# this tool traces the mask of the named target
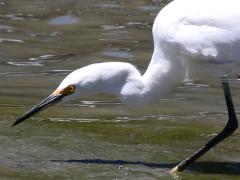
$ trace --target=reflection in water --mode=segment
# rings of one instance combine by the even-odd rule
[[[144,162],[125,161],[123,160],[111,160],[95,159],[89,159],[75,160],[71,159],[73,160],[51,160],[52,162],[67,163],[75,163],[92,164],[104,164],[127,165],[141,165],[149,167],[166,168],[170,168],[175,166],[176,165],[175,163],[163,164],[148,163]]]
[[[74,17],[70,15],[64,15],[62,16],[61,16],[51,19],[49,22],[50,25],[60,26],[61,25],[67,25],[74,24],[78,22],[77,18]]]
[[[240,163],[236,162],[237,163],[231,162],[196,162],[190,169],[190,171],[195,172],[199,172],[207,174],[223,174],[236,175],[240,175]],[[176,166],[176,163],[163,163],[157,164],[157,163],[137,162],[131,161],[117,160],[113,160],[93,159],[82,159],[80,160],[73,159],[69,160],[51,160],[52,162],[65,163],[73,163],[92,164],[98,164],[127,165],[142,165],[147,167],[169,169],[172,167]]]

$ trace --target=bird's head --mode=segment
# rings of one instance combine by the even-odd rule
[[[22,116],[18,117],[12,126],[15,126],[31,117],[37,113],[47,108],[48,107],[53,105],[62,101],[67,101],[76,98],[76,96],[80,96],[81,92],[84,96],[87,92],[87,91],[86,87],[89,85],[87,84],[93,84],[89,81],[94,81],[88,78],[89,74],[90,73],[86,73],[85,68],[81,68],[69,74],[61,83],[55,91],[46,98],[43,100],[38,104],[34,106],[23,114]]]
[[[127,63],[115,62],[110,62],[108,63],[103,63],[93,64],[79,69],[74,71],[67,76],[60,84],[55,91],[41,102],[33,107],[24,114],[18,118],[16,120],[12,126],[14,126],[24,121],[40,111],[61,101],[66,101],[78,98],[79,97],[91,95],[98,93],[110,93],[117,96],[122,100],[131,99],[139,99],[135,94],[141,89],[142,85],[141,81],[139,79],[141,76],[139,72],[131,65]]]

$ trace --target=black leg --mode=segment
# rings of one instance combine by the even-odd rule
[[[177,174],[177,172],[182,171],[193,162],[196,160],[208,151],[217,144],[232,134],[238,127],[238,121],[235,112],[230,90],[227,80],[222,79],[222,85],[224,93],[227,106],[229,119],[228,120],[226,125],[222,131],[212,139],[205,145],[193,154],[181,162],[170,171],[170,174]]]

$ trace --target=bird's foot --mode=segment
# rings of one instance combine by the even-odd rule
[[[169,174],[173,176],[177,176],[180,171],[181,173],[181,171],[178,166],[179,165],[176,166],[169,171]]]

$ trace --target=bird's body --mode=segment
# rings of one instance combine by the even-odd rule
[[[153,28],[154,50],[150,63],[146,71],[143,75],[132,65],[128,63],[116,62],[100,63],[87,66],[74,71],[68,75],[51,95],[17,119],[13,126],[25,120],[46,107],[62,100],[67,100],[98,93],[109,93],[115,95],[122,101],[127,104],[134,105],[141,105],[154,102],[174,89],[184,80],[204,76],[220,77],[228,73],[235,73],[238,69],[240,62],[240,0],[174,0],[161,10],[154,21]],[[225,130],[212,140],[198,152],[178,166],[177,169],[183,170],[189,163],[195,160],[231,133],[237,128],[237,122],[228,85],[225,81],[223,86],[229,114],[229,120]]]
[[[190,79],[193,78],[200,78],[203,76],[206,78],[218,77],[228,73],[237,73],[236,63],[240,63],[240,1],[236,0],[210,0],[212,1],[204,0],[175,0],[161,10],[155,20],[153,27],[153,33],[155,50],[161,52],[166,60],[171,61],[181,61],[182,65],[184,66],[182,70],[185,70]],[[154,60],[157,62],[161,60],[160,56]]]
[[[153,27],[154,43],[157,48],[169,55],[173,54],[174,57],[168,59],[177,58],[181,59],[185,56],[194,61],[194,59],[204,61],[204,60],[219,63],[230,61],[239,61],[240,33],[240,2],[237,0],[210,0],[212,1],[204,0],[175,0],[167,6],[158,14]]]
[[[74,84],[79,85],[79,96],[89,95],[101,92],[114,94],[122,101],[127,104],[134,105],[143,105],[155,102],[161,97],[175,89],[180,83],[186,79],[219,77],[227,73],[235,71],[237,65],[240,61],[240,1],[234,0],[175,0],[161,10],[154,21],[153,28],[154,49],[151,61],[146,71],[143,75],[133,66],[127,63],[116,62],[96,64],[81,68],[75,71],[64,80],[58,89],[62,89],[69,85],[69,80],[76,81]],[[82,84],[87,81],[89,83]],[[83,89],[87,89],[85,93]]]

